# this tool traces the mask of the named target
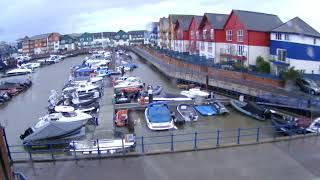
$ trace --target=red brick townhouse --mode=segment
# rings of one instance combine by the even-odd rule
[[[267,60],[269,59],[270,45],[270,31],[276,27],[279,27],[282,23],[282,22],[277,15],[254,12],[239,10],[232,10],[224,26],[225,35],[225,39],[223,43],[222,47],[219,51],[221,61],[235,62],[243,64],[244,66],[255,65],[257,56],[261,56]]]
[[[220,59],[218,54],[221,48],[224,48],[225,37],[224,26],[226,21],[229,15],[223,14],[205,13],[199,25],[198,31],[196,37],[197,35],[197,39],[199,46],[199,54],[200,56],[204,56],[208,59],[213,59],[215,63],[220,62]]]
[[[188,28],[189,34],[189,53],[192,54],[199,54],[199,46],[197,40],[197,35],[199,34],[198,30],[200,23],[202,19],[202,16],[193,16],[193,17],[189,26],[189,30]]]
[[[173,43],[174,41],[174,51],[183,52],[188,52],[189,50],[189,40],[190,42],[189,35],[189,26],[193,17],[194,16],[180,16],[175,23],[174,34]]]

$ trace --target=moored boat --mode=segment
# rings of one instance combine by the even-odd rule
[[[209,104],[204,104],[202,105],[195,105],[195,109],[203,116],[210,116],[217,115],[218,113],[216,109],[214,108],[215,107]]]
[[[153,103],[148,105],[148,106],[145,110],[145,117],[147,124],[148,128],[152,130],[166,130],[174,128],[173,118],[172,117],[171,112],[167,104],[160,102],[156,103]]]
[[[196,121],[198,120],[198,116],[196,111],[193,107],[192,105],[186,104],[180,104],[177,106],[177,110],[179,114],[183,117],[185,121]]]
[[[120,110],[116,113],[116,117],[115,122],[116,126],[121,127],[126,126],[128,123],[128,110],[126,109],[124,110]]]
[[[230,99],[230,103],[232,106],[233,107],[240,112],[248,116],[260,121],[264,121],[267,120],[266,115],[267,111],[265,108],[261,107],[256,104],[252,102],[244,102],[232,99],[231,101]]]

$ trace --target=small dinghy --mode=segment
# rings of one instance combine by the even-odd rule
[[[177,110],[179,114],[183,117],[185,121],[196,121],[198,120],[198,116],[196,111],[193,107],[192,105],[186,104],[180,104],[177,106]]]
[[[116,117],[115,122],[116,126],[121,127],[126,126],[128,123],[128,110],[126,109],[124,110],[120,110],[116,113]]]
[[[201,91],[200,88],[192,88],[187,91],[181,91],[181,93],[180,94],[188,97],[193,99],[197,97],[201,97],[206,98],[209,96],[209,93],[205,91]]]
[[[231,101],[230,99],[230,103],[232,106],[233,107],[240,112],[248,116],[260,121],[266,121],[267,118],[266,117],[267,110],[265,108],[261,107],[256,104],[252,102],[244,102],[232,99]]]
[[[160,95],[163,89],[162,86],[158,85],[154,86],[150,86],[150,87],[152,90],[152,94],[155,96]],[[146,90],[142,92],[142,96],[146,97],[147,95],[148,97],[148,90]]]
[[[217,111],[219,115],[223,115],[228,114],[230,113],[228,109],[219,101],[213,101],[215,102],[211,103],[212,107],[213,105],[214,107]]]
[[[195,109],[203,116],[210,116],[217,115],[218,113],[217,111],[212,105],[208,104],[205,104],[201,105],[195,105]]]
[[[74,141],[69,144],[69,151],[72,152],[76,151],[77,152],[81,152],[84,154],[96,154],[100,153],[98,151],[102,154],[108,153],[112,154],[122,152],[123,150],[128,151],[133,151],[135,148],[136,144],[136,140],[135,135],[131,134],[126,134],[123,139],[109,139],[111,140],[105,139],[100,139],[97,141],[92,140],[90,141]]]
[[[153,103],[148,105],[148,106],[145,110],[145,117],[147,124],[148,128],[152,130],[166,130],[174,128],[173,118],[172,117],[171,112],[167,104],[160,102],[156,102],[158,103]]]

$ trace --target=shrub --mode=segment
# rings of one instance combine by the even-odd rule
[[[270,73],[270,68],[271,70],[270,66],[270,63],[264,60],[264,58],[260,56],[258,56],[256,60],[256,70],[259,72],[266,73]]]

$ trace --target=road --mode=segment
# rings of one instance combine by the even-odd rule
[[[254,145],[193,152],[165,154],[160,155],[133,157],[124,159],[120,158],[116,159],[90,160],[59,162],[52,163],[14,164],[14,170],[22,172],[30,179],[35,180],[78,180],[87,179],[94,180],[98,179],[119,180],[129,179],[134,180],[165,180],[169,179],[180,180],[192,180],[199,179],[204,180],[208,179],[228,180],[233,179],[242,180],[272,180],[276,179],[289,180],[307,180],[320,179],[320,156],[319,152],[320,144],[320,137],[312,137],[310,138],[274,143],[270,143]]]

